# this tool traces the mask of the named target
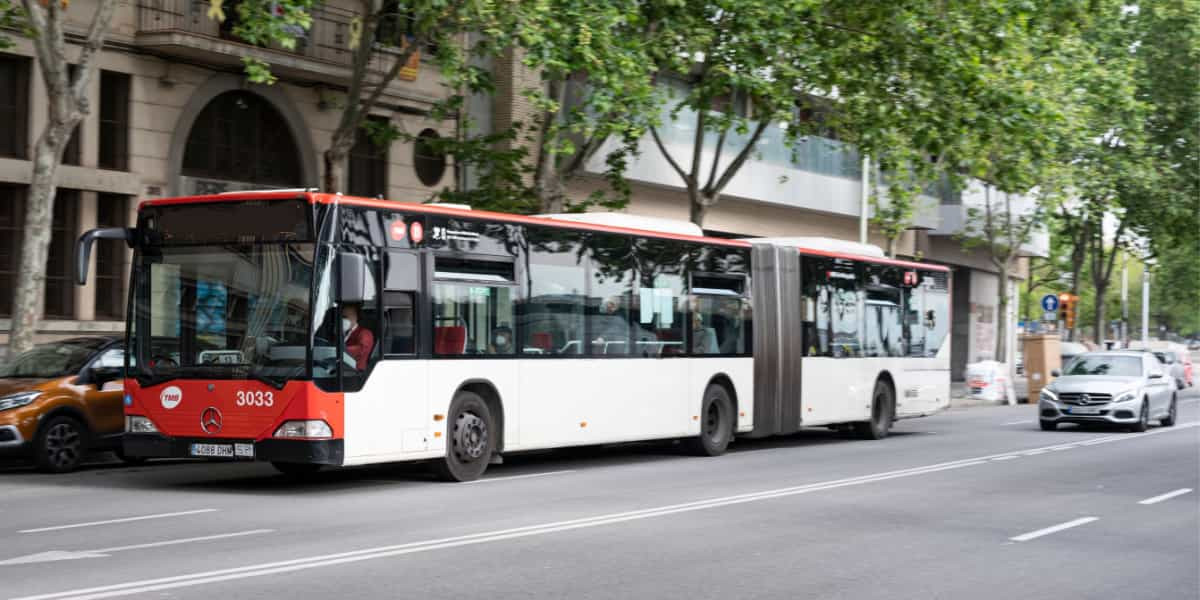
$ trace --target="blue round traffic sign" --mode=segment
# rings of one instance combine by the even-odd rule
[[[1056,294],[1047,294],[1041,298],[1041,307],[1047,312],[1053,312],[1057,310],[1059,306],[1059,300]]]

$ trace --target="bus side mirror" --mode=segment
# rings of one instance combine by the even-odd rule
[[[87,273],[92,246],[96,239],[113,239],[125,241],[128,246],[133,247],[134,233],[133,228],[121,228],[100,228],[87,231],[77,241],[75,256],[75,273],[77,285],[85,285],[87,280]]]
[[[342,252],[338,254],[338,259],[340,276],[339,299],[341,303],[363,303],[366,299],[366,284],[367,268],[365,256],[359,254]]]

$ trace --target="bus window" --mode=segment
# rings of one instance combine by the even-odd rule
[[[802,342],[806,356],[833,356],[829,341],[832,335],[832,328],[830,314],[830,303],[832,289],[828,282],[828,275],[832,266],[832,261],[828,259],[802,256],[802,316]]]
[[[904,341],[900,307],[901,283],[899,270],[893,267],[878,265],[867,265],[865,287],[864,356],[904,356]]]
[[[415,317],[414,292],[384,292],[384,332],[383,353],[389,355],[404,355],[416,353],[415,332]]]
[[[593,234],[588,237],[589,257],[589,283],[586,304],[587,338],[589,342],[588,354],[595,356],[630,355],[634,350],[631,341],[634,274],[633,270],[632,247],[630,240],[623,236],[600,234]]]
[[[903,289],[904,307],[904,324],[907,342],[907,356],[917,357],[925,356],[925,350],[926,330],[924,326],[924,310],[925,288],[920,285]]]
[[[582,234],[573,231],[528,227],[526,233],[528,259],[524,287],[528,295],[521,304],[520,319],[521,353],[532,355],[571,355],[583,353],[586,274],[583,262]]]
[[[652,239],[638,239],[636,255],[639,263],[639,286],[635,311],[637,322],[634,344],[636,353],[640,356],[682,355],[685,349],[684,328],[685,323],[684,270],[690,249],[684,243]]]
[[[923,324],[925,331],[925,356],[936,356],[949,331],[949,322],[950,300],[948,282],[948,274],[943,272],[927,272],[922,274],[922,284],[925,288],[923,312]]]
[[[514,353],[513,332],[513,307],[511,287],[490,285],[479,283],[459,283],[436,281],[432,290],[433,316],[433,351],[435,355],[510,355]]]
[[[743,354],[747,351],[746,336],[746,329],[743,316],[746,312],[748,303],[742,297],[697,295],[693,297],[692,316],[692,354],[697,355],[734,355]]]

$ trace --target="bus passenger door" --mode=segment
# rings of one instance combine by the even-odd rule
[[[346,394],[346,463],[367,462],[429,449],[427,397],[427,361],[418,359],[421,340],[428,336],[428,331],[418,325],[427,322],[428,303],[420,301],[420,289],[424,274],[424,257],[417,251],[388,250],[383,257],[382,291],[379,295],[379,311],[370,326],[374,329],[377,361],[373,364],[361,391]]]

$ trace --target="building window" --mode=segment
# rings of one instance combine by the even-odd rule
[[[298,186],[302,184],[299,158],[300,154],[287,123],[279,112],[266,100],[255,94],[243,91],[230,91],[217,96],[199,114],[189,133],[184,154],[183,175],[187,176],[245,183],[285,186]]]
[[[11,312],[11,305],[16,278],[23,227],[23,206],[25,186],[0,185],[0,316],[9,316]]]
[[[427,186],[434,186],[440,181],[446,170],[446,156],[436,148],[436,141],[439,137],[438,133],[432,129],[425,129],[418,134],[418,138],[414,145],[414,167],[420,181]]]
[[[387,195],[388,144],[376,144],[366,127],[360,127],[356,133],[356,141],[350,152],[347,187],[349,195],[365,197],[383,197]],[[386,127],[388,122],[385,117],[367,117],[373,127]]]
[[[54,204],[45,285],[45,299],[43,315],[47,318],[74,319],[73,257],[77,228],[77,219],[80,194],[78,190],[58,189]]]
[[[130,85],[130,75],[123,73],[102,70],[100,85],[100,99],[99,122],[100,120],[98,166],[104,169],[128,171],[128,160]]]
[[[23,57],[0,54],[0,156],[24,159],[27,155],[29,107],[28,103],[29,87],[30,59]]]
[[[61,164],[77,166],[81,164],[81,135],[83,122],[81,120],[71,132],[62,156]],[[77,65],[71,64],[68,67],[68,78],[69,82],[75,79],[77,71]]]
[[[97,318],[120,320],[124,318],[125,309],[123,276],[126,269],[125,262],[126,248],[124,242],[117,240],[98,240],[96,244],[96,258],[95,279],[96,283],[95,312]],[[126,227],[128,215],[127,196],[113,194],[99,194],[97,210],[97,227]]]

